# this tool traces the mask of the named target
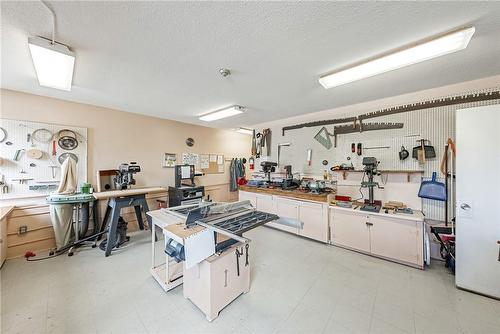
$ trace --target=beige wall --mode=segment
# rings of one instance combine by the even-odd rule
[[[164,152],[180,154],[184,152],[225,154],[225,158],[246,157],[250,153],[251,137],[233,131],[216,129],[167,120],[84,104],[71,102],[14,91],[2,89],[0,118],[26,120],[84,127],[88,127],[88,180],[95,184],[96,170],[117,168],[120,163],[134,161],[141,165],[142,171],[136,177],[138,186],[173,185],[174,180],[173,169],[160,167]],[[224,174],[211,174],[199,178],[199,184],[209,185],[229,183],[228,167]],[[195,138],[195,145],[190,149],[184,142],[187,137]]]

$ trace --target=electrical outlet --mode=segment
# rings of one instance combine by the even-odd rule
[[[28,229],[27,225],[22,225],[20,226],[19,227],[18,234],[23,234],[27,233]]]

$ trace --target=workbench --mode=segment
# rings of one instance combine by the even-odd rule
[[[279,219],[275,221],[267,223],[266,226],[284,231],[325,243],[328,243],[328,209],[327,194],[323,193],[318,195],[296,191],[285,191],[278,189],[259,188],[243,186],[239,191],[239,200],[248,200],[257,210],[278,215]]]
[[[14,207],[15,206],[6,206],[4,207],[0,207],[0,267],[2,267],[7,255],[7,216],[13,211]]]

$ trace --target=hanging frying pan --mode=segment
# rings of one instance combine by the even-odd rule
[[[67,158],[68,157],[70,157],[74,159],[77,164],[78,162],[78,157],[77,155],[72,153],[66,152],[67,153],[62,153],[58,158],[59,163],[62,165],[63,163]]]
[[[404,146],[401,146],[401,151],[400,149],[399,156],[400,160],[404,160],[409,157],[409,152],[406,150]]]
[[[58,143],[61,148],[65,150],[73,150],[78,147],[78,142],[76,139],[76,138],[68,136],[64,136],[60,138],[59,137]]]

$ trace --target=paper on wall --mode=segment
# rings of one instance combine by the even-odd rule
[[[217,162],[217,155],[210,155],[209,162]]]
[[[218,165],[218,171],[219,173],[223,173],[224,171],[224,165],[222,164],[223,165]]]
[[[208,169],[209,167],[209,155],[203,154],[201,154],[200,157],[200,168],[203,169]]]
[[[182,153],[182,164],[186,165],[195,165],[195,168],[198,167],[199,161],[199,155],[195,153]]]
[[[185,261],[186,269],[190,268],[201,262],[215,253],[215,246],[214,231],[207,229],[205,229],[197,233],[191,235],[184,240],[185,256]]]
[[[217,155],[217,164],[219,165],[223,165],[224,161],[223,160],[223,156],[221,155]]]

